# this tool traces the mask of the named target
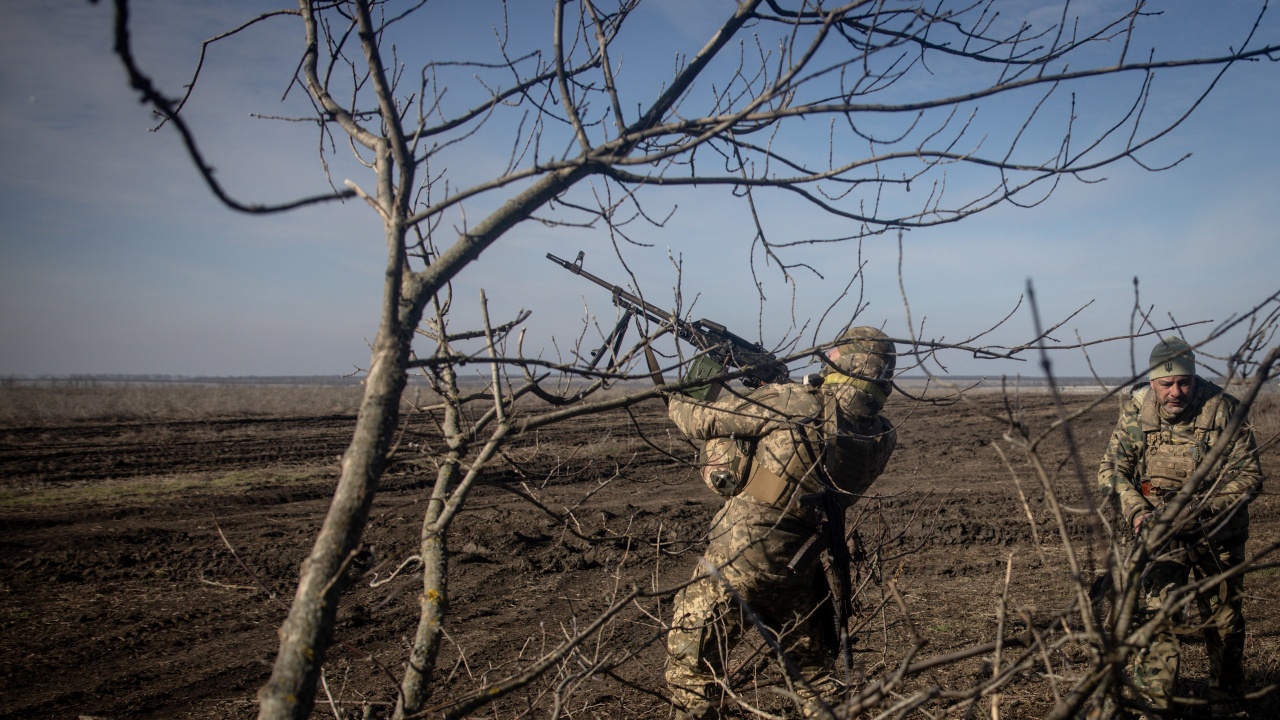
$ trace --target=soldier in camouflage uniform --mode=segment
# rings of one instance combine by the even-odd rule
[[[724,680],[724,657],[753,622],[744,605],[767,634],[784,649],[799,677],[790,677],[806,717],[823,713],[820,703],[835,699],[840,685],[834,672],[837,644],[832,601],[822,562],[801,549],[818,534],[825,512],[838,512],[841,549],[844,545],[843,513],[883,470],[896,443],[895,429],[879,412],[891,390],[896,351],[892,342],[876,328],[856,327],[844,332],[829,353],[822,384],[771,383],[748,393],[708,403],[677,396],[670,401],[669,414],[682,432],[692,439],[708,441],[704,453],[720,480],[707,482],[730,498],[711,523],[706,551],[691,583],[676,596],[668,642],[669,661],[666,677],[680,718],[715,717],[722,697],[717,680]]]
[[[1190,577],[1210,577],[1243,561],[1248,530],[1248,504],[1261,489],[1262,475],[1252,428],[1246,423],[1234,438],[1224,438],[1224,431],[1240,401],[1195,374],[1195,355],[1181,338],[1169,337],[1157,344],[1151,354],[1150,383],[1134,386],[1125,402],[1099,470],[1098,481],[1104,492],[1114,493],[1126,525],[1137,535],[1144,524],[1190,478],[1206,455],[1221,442],[1230,443],[1184,512],[1198,516],[1155,556],[1144,577],[1139,611],[1149,616],[1160,608],[1173,590],[1187,585]],[[1242,612],[1243,577],[1237,575],[1197,596],[1210,666],[1210,699],[1217,714],[1226,714],[1241,694],[1245,624]],[[1153,708],[1167,708],[1177,680],[1180,655],[1179,635],[1190,632],[1184,613],[1177,613],[1134,660],[1134,678]]]

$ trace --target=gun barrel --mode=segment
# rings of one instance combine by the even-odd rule
[[[598,277],[586,271],[582,267],[582,260],[583,254],[579,253],[578,259],[574,262],[570,262],[551,253],[547,253],[547,258],[558,264],[565,269],[583,277],[613,292],[625,292],[621,288]]]
[[[564,268],[610,291],[614,298],[615,304],[623,305],[618,300],[623,301],[648,315],[650,320],[661,323],[670,323],[679,325],[680,321],[670,313],[645,301],[621,287],[604,280],[582,269],[582,255],[581,251],[576,261],[569,261],[547,252],[547,258]]]
[[[581,273],[581,268],[580,264],[572,263],[551,253],[547,253],[545,257],[560,265],[566,269],[576,273]]]
[[[582,266],[584,253],[580,251],[574,261],[569,261],[550,253],[545,254],[547,258],[565,269],[590,281],[610,291],[615,305],[627,311],[645,315],[650,321],[669,327],[680,337],[705,351],[717,348],[723,360],[739,367],[768,363],[776,358],[758,343],[750,341],[729,331],[724,325],[704,318],[695,322],[686,321],[663,309],[649,303],[619,286],[608,282],[584,270]],[[765,369],[756,380],[760,382],[772,382],[778,374],[778,369]],[[751,386],[748,377],[742,380]],[[781,374],[785,378],[785,366]]]

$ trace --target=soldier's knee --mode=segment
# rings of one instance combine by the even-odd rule
[[[667,648],[670,659],[673,664],[691,669],[698,668],[703,664],[705,628],[701,627],[683,627],[675,626],[669,631],[667,639]]]

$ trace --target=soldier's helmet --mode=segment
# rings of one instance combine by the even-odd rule
[[[837,345],[827,352],[827,356],[840,372],[851,377],[873,382],[888,395],[892,387],[891,380],[896,367],[896,346],[881,330],[869,326],[850,327],[836,338]],[[832,368],[824,366],[823,375],[828,374]]]

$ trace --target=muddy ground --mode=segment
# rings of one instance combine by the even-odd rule
[[[267,679],[299,564],[322,520],[354,417],[338,416],[101,423],[84,421],[0,429],[0,718],[247,718],[255,716],[254,692]],[[666,420],[660,404],[571,422],[518,440],[486,475],[453,530],[448,641],[440,657],[433,709],[440,710],[513,673],[588,623],[631,585],[652,592],[627,606],[591,641],[549,675],[485,711],[489,717],[550,717],[558,689],[562,715],[577,717],[669,717],[663,694],[660,621],[669,617],[670,589],[689,576],[698,557],[698,540],[720,502],[679,459],[692,454]],[[1006,636],[1030,627],[1048,637],[1063,630],[1053,619],[1072,599],[1066,553],[1043,489],[1020,452],[1006,444],[1008,404],[997,394],[981,394],[960,405],[936,406],[895,397],[886,412],[900,427],[900,445],[885,475],[851,514],[871,557],[863,566],[855,666],[871,677],[899,664],[914,632],[924,643],[920,660],[994,639],[1007,591]],[[314,717],[385,717],[416,622],[421,579],[412,563],[393,574],[415,551],[432,468],[433,435],[421,423],[411,428],[379,492],[345,600]],[[1257,692],[1280,678],[1280,573],[1268,568],[1249,576],[1247,687]],[[1004,689],[995,700],[1002,718],[1042,717],[1058,693],[1083,672],[1085,652],[1068,644]],[[1044,441],[1049,480],[1067,506],[1066,527],[1085,570],[1100,559],[1089,552],[1084,498],[1060,432]],[[1091,477],[1115,418],[1115,402],[1108,399],[1070,425]],[[964,689],[980,681],[990,669],[978,660],[938,667],[907,682],[899,691]],[[778,693],[748,647],[736,656],[733,686],[749,701],[778,710]],[[1280,541],[1280,507],[1271,493],[1254,503],[1252,551]],[[1201,640],[1187,639],[1183,692],[1203,698],[1206,668]],[[1023,395],[1011,408],[1041,431],[1056,412],[1047,393]],[[1254,718],[1280,716],[1274,694],[1250,701]],[[992,699],[942,715],[990,717]],[[1274,444],[1264,454],[1263,467],[1274,473],[1280,461]],[[1068,395],[1067,410],[1080,411],[1096,398]]]

